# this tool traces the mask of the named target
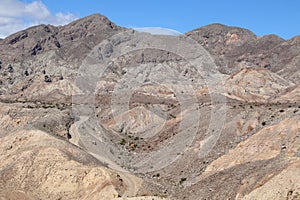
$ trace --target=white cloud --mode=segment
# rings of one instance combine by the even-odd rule
[[[51,15],[51,14],[47,8],[42,2],[35,1],[29,4],[25,4],[24,14],[32,17],[39,20],[44,20],[52,16]],[[16,1],[14,0],[13,0],[11,1]]]
[[[34,25],[41,24],[46,24],[61,25],[66,24],[76,19],[77,17],[70,13],[51,13],[45,5],[41,1],[35,0],[30,3],[21,2],[20,0],[1,0],[0,7],[0,38],[5,37],[13,33]]]
[[[183,34],[175,30],[166,28],[156,27],[142,27],[140,28],[132,28],[135,30],[139,32],[146,32],[156,35],[172,35],[177,36]]]

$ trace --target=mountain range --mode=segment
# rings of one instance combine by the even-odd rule
[[[177,36],[153,35],[118,26],[102,15],[96,14],[75,21],[65,26],[40,25],[18,32],[0,41],[0,199],[18,200],[51,199],[137,199],[176,199],[180,200],[229,199],[248,200],[261,199],[300,200],[300,94],[300,36],[285,40],[275,35],[257,36],[249,30],[217,24],[208,25]]]

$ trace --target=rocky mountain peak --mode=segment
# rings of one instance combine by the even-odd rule
[[[298,36],[296,36],[292,38],[289,40],[288,41],[291,45],[295,45],[295,44],[299,45],[300,43],[300,35]]]
[[[212,48],[220,46],[239,46],[245,43],[246,42],[256,40],[257,36],[249,30],[237,27],[222,25],[224,24],[211,24],[191,31],[187,33],[186,34],[186,35],[191,37],[205,46]]]
[[[91,48],[105,38],[124,29],[118,26],[117,26],[106,17],[99,14],[95,14],[81,19],[79,19],[65,26],[38,25],[16,33],[0,41],[0,54],[2,61],[9,63],[13,61],[20,61],[39,54],[53,50],[57,50],[62,53],[63,52],[67,54],[74,51],[73,46],[77,46],[81,43],[84,43]]]
[[[65,26],[61,27],[59,36],[63,37],[65,40],[69,40],[73,41],[81,38],[105,32],[115,30],[120,30],[121,28],[117,26],[106,17],[102,15],[98,14],[93,14],[95,15],[88,16],[84,18],[75,21]]]
[[[65,25],[68,26],[81,26],[85,25],[88,26],[92,24],[97,24],[98,26],[105,25],[110,26],[112,28],[116,28],[117,26],[107,18],[107,17],[100,14],[95,14],[82,18],[70,23],[71,24]]]

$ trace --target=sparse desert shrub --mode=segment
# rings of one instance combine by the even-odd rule
[[[14,70],[11,64],[9,64],[8,68],[8,72],[11,73],[15,72],[14,71]]]
[[[124,139],[122,139],[120,143],[121,145],[125,145],[126,144],[126,140]]]
[[[29,74],[28,70],[25,70],[24,74],[25,76],[29,76]]]
[[[180,186],[181,185],[188,179],[186,178],[181,178],[179,182]]]
[[[51,76],[50,78],[48,75],[45,75],[44,80],[46,82],[52,82]]]

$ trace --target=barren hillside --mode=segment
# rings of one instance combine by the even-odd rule
[[[180,200],[229,199],[264,199],[293,200],[300,199],[300,187],[298,178],[300,174],[300,92],[300,44],[298,36],[287,41],[275,35],[257,36],[249,30],[217,24],[208,25],[179,36],[152,35],[117,26],[104,16],[96,14],[73,22],[64,26],[40,25],[18,32],[0,41],[0,199],[18,200],[51,199],[176,199]]]

